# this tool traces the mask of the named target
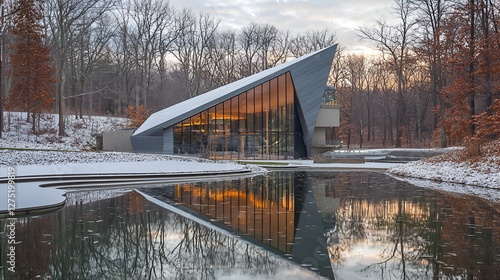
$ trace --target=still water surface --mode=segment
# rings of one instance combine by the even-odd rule
[[[17,218],[16,239],[23,242],[16,245],[16,274],[6,271],[7,242],[5,233],[1,234],[2,264],[0,279],[149,279],[354,279],[500,279],[500,203],[472,196],[450,194],[417,187],[377,172],[332,172],[276,171],[263,176],[235,180],[169,185],[140,186],[139,191],[149,199],[134,191],[105,190],[72,192],[67,194],[68,204],[59,211],[41,216]],[[2,232],[6,230],[6,220],[0,220]]]

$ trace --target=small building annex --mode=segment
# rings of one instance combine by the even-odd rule
[[[323,148],[328,146],[329,131],[339,126],[339,108],[332,105],[332,91],[327,89],[326,85],[337,45],[333,45],[213,90],[154,113],[134,132],[130,139],[134,152],[174,154],[224,159],[270,159],[307,158],[313,154],[315,147]]]

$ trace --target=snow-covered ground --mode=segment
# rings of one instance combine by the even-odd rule
[[[0,150],[0,167],[26,165],[54,165],[77,164],[106,163],[133,162],[158,161],[160,162],[169,161],[174,161],[179,164],[182,162],[213,163],[213,161],[205,159],[197,159],[185,157],[154,154],[142,154],[132,153],[112,152],[58,151],[51,151],[13,150]]]
[[[203,159],[163,155],[141,154],[110,152],[69,152],[47,151],[32,151],[0,150],[0,179],[7,176],[7,167],[15,168],[16,172],[16,177],[29,176],[44,176],[95,174],[186,174],[216,172],[233,172],[242,171],[265,172],[265,169],[252,165],[244,165],[229,161],[215,161]]]
[[[481,164],[476,166],[467,164],[466,162],[457,163],[453,162],[438,162],[418,161],[400,165],[389,169],[388,172],[394,175],[433,180],[441,182],[456,183],[474,186],[485,187],[489,188],[500,189],[500,159],[497,159],[495,164]]]
[[[395,178],[409,183],[413,185],[421,188],[425,188],[448,193],[453,193],[459,195],[472,195],[483,198],[490,201],[495,202],[500,202],[500,191],[497,189],[493,189],[474,186],[454,183],[433,181],[434,180],[412,178],[410,177],[406,177],[392,176]]]
[[[27,114],[20,112],[4,112],[4,129],[2,137],[0,140],[0,148],[42,149],[61,150],[87,150],[95,148],[96,143],[94,135],[104,131],[117,130],[127,127],[128,118],[124,118],[105,116],[86,116],[82,119],[78,119],[73,115],[69,115],[65,117],[65,131],[68,136],[58,137],[58,115],[54,114],[47,114],[43,115],[40,121],[40,131],[35,135],[31,130],[32,124],[27,122]]]
[[[387,171],[393,175],[431,180],[441,182],[454,183],[500,190],[500,140],[496,140],[482,145],[480,154],[472,152],[466,149],[456,150],[446,154],[432,158],[422,160],[408,163],[391,168]]]

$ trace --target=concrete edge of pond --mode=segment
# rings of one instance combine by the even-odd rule
[[[8,187],[13,186],[13,196],[10,201],[6,199],[0,201],[0,219],[13,218],[28,215],[36,215],[60,209],[66,204],[66,191],[75,190],[106,188],[124,188],[141,184],[155,184],[205,180],[226,178],[255,175],[260,173],[246,169],[243,170],[231,170],[190,173],[147,174],[141,173],[101,174],[84,174],[64,175],[50,174],[42,176],[36,176],[16,177],[13,185],[5,177],[0,178],[0,183],[7,184],[6,193],[8,193]]]
[[[66,199],[63,199],[63,201],[59,203],[52,203],[54,204],[40,206],[29,208],[16,209],[12,215],[9,211],[4,211],[4,209],[0,209],[0,219],[10,219],[23,217],[28,216],[35,216],[48,213],[59,210],[59,209],[63,208],[66,203]]]
[[[229,177],[260,174],[258,171],[247,168],[232,170],[187,170],[183,172],[147,172],[125,168],[122,172],[90,172],[83,170],[73,173],[58,173],[56,168],[51,172],[14,176],[14,190],[15,196],[12,204],[6,199],[0,201],[0,218],[17,217],[15,216],[51,211],[63,207],[66,200],[65,195],[66,191],[77,189],[113,188],[128,187],[139,184],[151,184],[183,182],[201,180],[231,178]],[[334,170],[353,171],[370,170],[381,171],[386,170],[396,164],[365,163],[361,164],[314,164],[312,160],[303,160],[299,161],[285,161],[287,165],[258,164],[261,166],[273,170],[283,169],[288,170],[294,169],[303,170]],[[8,176],[1,176],[0,183],[7,185],[6,194],[10,194],[10,184]]]
[[[287,163],[287,165],[272,165],[273,161],[269,161],[270,164],[268,164],[264,161],[259,161],[258,166],[260,166],[272,170],[286,170],[290,169],[311,170],[340,170],[344,171],[349,170],[356,170],[360,171],[367,170],[376,170],[383,171],[402,163],[384,163],[376,162],[354,163],[314,163],[313,160],[292,160],[288,161],[281,161]]]
[[[121,181],[137,180],[150,179],[173,178],[185,178],[191,176],[215,176],[228,174],[251,173],[253,170],[243,169],[241,170],[230,170],[212,171],[176,172],[154,173],[131,172],[115,173],[87,173],[59,174],[55,173],[51,174],[35,175],[16,176],[15,181],[16,183],[23,182],[35,182],[48,181],[53,183],[42,184],[43,187],[53,187],[62,184],[67,184],[68,181],[98,181],[109,180],[116,181],[123,180]],[[0,177],[0,183],[8,183],[8,177]]]

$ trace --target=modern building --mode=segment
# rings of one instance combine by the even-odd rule
[[[273,159],[306,158],[313,155],[314,146],[327,147],[332,128],[339,125],[338,107],[334,106],[334,92],[326,86],[336,48],[334,45],[226,85],[154,113],[138,128],[130,138],[134,152],[174,154],[227,159]]]

